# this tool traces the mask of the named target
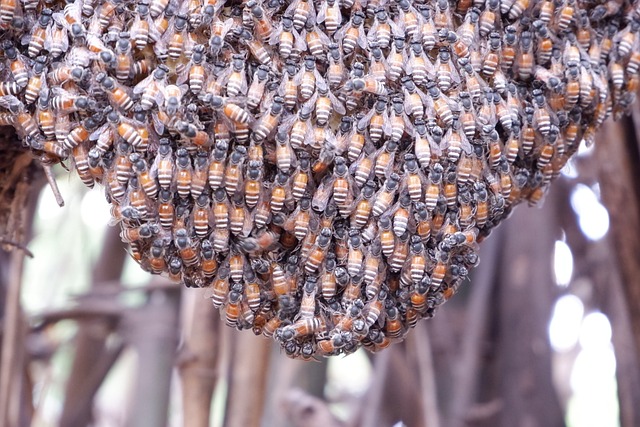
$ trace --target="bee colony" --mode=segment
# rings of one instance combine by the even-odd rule
[[[14,126],[21,140],[45,164],[69,160],[86,186],[104,185],[114,220],[135,259],[144,269],[196,287],[210,287],[214,307],[222,309],[227,325],[276,338],[289,356],[303,358],[353,352],[362,345],[375,352],[398,340],[451,296],[478,260],[477,245],[521,200],[536,205],[550,184],[582,142],[592,143],[599,127],[609,115],[620,115],[634,101],[640,81],[640,8],[637,1],[519,0],[410,1],[406,0],[75,0],[0,0],[0,125]]]

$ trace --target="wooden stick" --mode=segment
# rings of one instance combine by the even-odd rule
[[[16,413],[11,407],[16,404],[20,394],[13,393],[18,385],[13,383],[14,375],[16,371],[23,372],[17,367],[20,361],[17,357],[17,343],[21,320],[20,297],[21,286],[25,255],[24,251],[16,250],[12,252],[11,261],[11,266],[5,305],[5,314],[4,331],[2,339],[2,357],[0,365],[0,425],[7,426],[18,425],[17,420],[11,419],[10,415]]]
[[[488,327],[488,320],[491,307],[491,296],[495,279],[495,272],[498,267],[498,250],[503,232],[499,229],[483,242],[483,247],[480,252],[481,262],[473,274],[473,280],[465,324],[464,334],[462,338],[461,353],[459,357],[457,368],[453,372],[453,390],[450,404],[451,426],[463,426],[467,411],[472,404],[475,396],[478,382],[480,378],[478,374],[481,361],[482,341]]]
[[[410,341],[413,345],[413,349],[417,362],[420,381],[420,392],[424,418],[424,425],[428,427],[440,427],[441,423],[440,421],[437,397],[436,374],[433,364],[432,348],[427,327],[428,325],[423,322],[414,329],[413,337]]]
[[[52,170],[52,166],[48,164],[43,164],[44,173],[48,183],[53,193],[57,203],[60,207],[64,207],[64,200],[62,196],[58,187],[57,182],[54,175]]]
[[[182,291],[182,327],[183,343],[178,356],[178,368],[181,376],[184,425],[191,427],[208,427],[210,423],[210,413],[212,397],[219,375],[216,369],[219,348],[218,331],[220,322],[218,311],[214,309],[209,299],[205,299],[206,289],[191,290],[184,287]]]

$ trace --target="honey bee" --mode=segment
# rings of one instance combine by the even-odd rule
[[[230,157],[224,172],[224,185],[225,189],[230,196],[234,195],[242,183],[242,174],[243,166],[247,156],[247,151],[245,147],[237,145]],[[212,184],[211,166],[210,165],[209,174],[209,181],[212,188],[216,188]],[[218,178],[216,177],[214,184],[217,184]],[[256,168],[257,165],[254,163],[253,167]],[[225,149],[225,158],[226,156],[226,147]]]
[[[452,125],[454,119],[449,100],[443,95],[435,82],[428,82],[427,87],[429,96],[426,98],[429,108],[433,109],[441,121],[448,127]]]
[[[373,198],[377,187],[373,181],[367,181],[362,190],[355,203],[355,207],[351,215],[351,223],[357,228],[363,228],[369,220],[373,205]]]
[[[261,185],[260,181],[263,173],[263,166],[261,162],[254,160],[249,161],[244,183],[245,197],[245,202],[249,208],[255,207],[258,202],[261,190]]]
[[[251,32],[245,30],[241,32],[241,42],[247,45],[248,48],[251,53],[260,63],[268,66],[271,65],[272,59],[268,51],[263,43],[259,40],[254,37]],[[305,0],[298,0],[302,2],[305,2]],[[295,18],[294,23],[295,25]]]
[[[277,45],[279,54],[284,60],[291,56],[295,41],[300,37],[296,29],[293,28],[293,19],[289,16],[283,16],[277,29],[272,32],[269,42],[270,45]]]
[[[222,110],[224,117],[231,121],[236,127],[240,125],[246,125],[252,123],[252,118],[251,114],[242,107],[232,102],[226,101],[221,97],[213,96],[210,101],[211,105],[214,109]]]
[[[331,42],[330,38],[318,27],[311,22],[307,22],[303,31],[300,36],[296,41],[295,46],[297,51],[302,52],[308,51],[312,55],[318,57],[324,56],[326,48]]]
[[[21,138],[29,137],[34,140],[38,140],[40,136],[38,125],[35,119],[26,109],[23,103],[16,97],[9,95],[7,96],[0,96],[0,106],[7,109],[10,113],[14,115],[13,125]]]
[[[97,84],[98,82],[108,95],[111,105],[120,109],[127,111],[133,107],[134,103],[130,96],[125,89],[116,83],[113,78],[109,77],[104,73],[100,73],[95,77]]]
[[[523,31],[520,36],[520,51],[515,60],[515,65],[518,75],[521,80],[527,80],[531,77],[535,60],[533,52],[533,38],[531,32],[527,31]]]
[[[353,202],[353,188],[355,185],[347,167],[346,160],[342,157],[336,157],[334,161],[334,167],[333,174],[320,184],[313,199],[313,208],[317,211],[324,211],[330,198],[332,197],[339,209],[342,216],[348,216]]]
[[[255,141],[261,141],[268,137],[276,128],[280,122],[280,118],[284,110],[284,98],[279,96],[275,96],[269,110],[262,115],[253,125],[253,133]]]
[[[265,93],[265,89],[269,76],[269,68],[261,64],[254,73],[253,77],[252,82],[247,91],[247,106],[252,109],[255,109],[259,104],[263,97]]]

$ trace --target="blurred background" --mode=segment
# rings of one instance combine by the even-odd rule
[[[27,253],[4,241],[6,251],[0,251],[0,312],[2,316],[2,360],[0,366],[0,426],[196,426],[390,426],[401,420],[409,427],[513,426],[640,426],[640,257],[640,109],[629,118],[605,125],[594,147],[582,147],[552,188],[541,208],[521,207],[481,245],[481,263],[457,295],[438,311],[434,319],[421,322],[402,343],[374,355],[361,350],[352,355],[308,362],[289,360],[272,340],[224,327],[205,290],[188,289],[143,272],[129,257],[114,228],[108,226],[109,209],[101,188],[87,190],[75,175],[58,169],[58,183],[67,205],[59,209],[50,190],[37,180],[24,186],[23,216]]]

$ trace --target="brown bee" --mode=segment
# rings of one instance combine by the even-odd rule
[[[119,86],[112,77],[107,77],[105,73],[99,73],[95,78],[96,80],[107,93],[111,102],[111,105],[126,111],[130,110],[133,106],[133,101],[130,96],[124,88]]]

